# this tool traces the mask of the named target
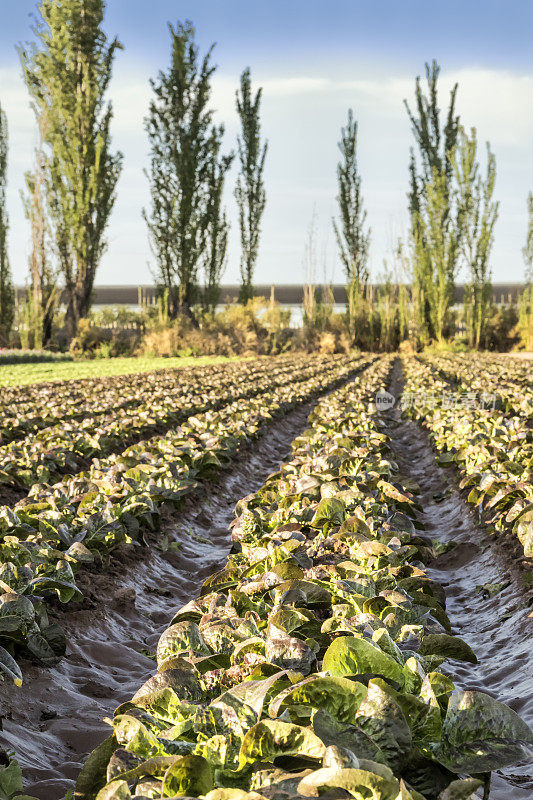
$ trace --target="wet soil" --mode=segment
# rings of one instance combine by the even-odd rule
[[[26,791],[43,800],[60,800],[72,785],[88,753],[108,735],[110,729],[101,720],[132,695],[156,669],[149,656],[176,609],[198,594],[202,581],[223,564],[230,548],[228,528],[236,501],[259,487],[289,451],[291,442],[305,426],[311,405],[305,405],[269,426],[263,437],[245,447],[219,483],[188,501],[184,509],[167,515],[163,532],[181,547],[165,551],[127,546],[115,551],[106,570],[87,571],[82,578],[85,601],[76,611],[66,610],[56,615],[67,632],[68,653],[59,665],[51,670],[23,664],[25,683],[21,691],[0,683],[0,714],[5,715],[2,745],[14,749],[25,774]],[[533,724],[532,588],[527,582],[528,565],[516,540],[489,536],[456,487],[453,471],[439,468],[424,428],[392,411],[391,443],[403,474],[419,482],[422,520],[430,537],[455,544],[452,550],[439,557],[429,570],[430,575],[444,586],[448,598],[447,609],[455,634],[464,638],[478,655],[479,665],[448,662],[446,669],[459,687],[485,691],[515,709],[529,724]],[[530,800],[533,796],[533,767],[526,764],[494,775],[490,800]],[[398,398],[403,384],[399,362],[395,363],[391,391]],[[492,598],[480,587],[504,583],[504,587]]]
[[[0,505],[7,505],[11,507],[27,496],[27,490],[15,487],[5,486],[5,485],[0,487]]]
[[[155,662],[148,656],[154,653],[157,641],[175,612],[185,603],[196,596],[204,579],[222,566],[230,549],[229,523],[233,520],[235,503],[245,495],[256,490],[289,452],[292,440],[305,428],[313,404],[305,404],[270,425],[261,438],[245,446],[230,469],[218,483],[188,501],[180,511],[168,514],[158,541],[166,535],[180,546],[163,552],[153,548],[123,546],[114,552],[105,571],[85,572],[81,582],[86,598],[79,610],[59,612],[57,617],[67,633],[68,648],[65,658],[54,668],[40,668],[31,664],[23,664],[24,684],[21,690],[0,683],[0,715],[4,716],[2,745],[15,751],[25,778],[25,791],[43,800],[60,800],[73,783],[89,752],[109,735],[110,729],[101,719],[112,714],[117,705],[129,699],[155,671]]]
[[[449,662],[441,668],[450,674],[459,688],[484,691],[508,705],[533,727],[533,592],[530,580],[533,575],[518,542],[510,537],[493,537],[479,522],[457,487],[453,470],[443,470],[437,463],[429,440],[423,427],[410,420],[402,420],[396,408],[391,415],[398,426],[390,428],[393,449],[401,471],[419,484],[421,491],[418,499],[423,509],[421,519],[429,536],[444,542],[453,542],[454,547],[435,561],[427,572],[445,588],[447,599],[447,612],[453,627],[452,634],[461,636],[472,648],[480,661],[477,665]],[[490,800],[530,800],[533,796],[533,765],[529,763],[493,774]],[[390,390],[397,399],[404,387],[400,364],[398,360],[394,368]],[[489,585],[504,584],[502,590],[490,598]]]

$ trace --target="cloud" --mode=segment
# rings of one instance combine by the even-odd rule
[[[533,135],[533,111],[529,100],[533,95],[533,75],[515,73],[505,70],[495,70],[470,67],[441,74],[440,83],[441,106],[446,107],[449,93],[456,82],[460,85],[456,104],[466,125],[476,127],[483,138],[511,146],[530,146]],[[371,104],[377,114],[393,114],[400,117],[405,113],[403,105],[404,98],[411,102],[414,94],[414,80],[412,76],[396,77],[379,77],[372,79],[344,80],[329,77],[293,76],[282,78],[262,78],[258,75],[258,81],[263,87],[265,98],[302,98],[308,95],[325,96],[345,96],[352,99],[355,107],[359,104]],[[222,93],[227,94],[228,78],[219,78],[218,85]]]
[[[495,145],[502,145],[531,150],[533,135],[533,108],[530,101],[533,96],[533,75],[516,74],[509,71],[481,69],[463,69],[446,76],[448,86],[455,82],[459,82],[458,99],[458,106],[467,125],[476,127],[481,140],[489,139]]]
[[[331,81],[325,78],[304,77],[292,77],[277,79],[265,79],[262,83],[264,90],[264,94],[274,96],[280,97],[321,93],[328,90],[331,86]]]

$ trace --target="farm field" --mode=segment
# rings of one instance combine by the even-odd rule
[[[70,381],[79,379],[98,378],[109,376],[145,373],[153,370],[178,368],[228,362],[235,359],[220,356],[186,357],[165,358],[161,357],[131,357],[78,361],[71,361],[43,362],[31,364],[0,364],[0,385],[5,387],[20,386],[49,381]]]
[[[379,3],[268,3],[189,3],[94,0],[19,0],[4,3],[0,36],[0,615],[0,800],[533,800],[533,270],[532,111],[523,94],[533,84],[531,3],[475,4]]]
[[[533,621],[533,389],[530,363],[493,355],[424,354],[413,356],[357,353],[345,356],[294,355],[31,385],[5,390],[1,403],[0,486],[0,716],[5,767],[0,766],[0,791],[10,800],[22,794],[42,799],[125,800],[129,798],[206,798],[212,800],[279,800],[316,797],[385,800],[525,800],[533,795],[533,653],[530,646]]]

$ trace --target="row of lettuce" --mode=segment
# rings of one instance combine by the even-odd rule
[[[31,420],[41,413],[49,420],[56,420],[81,415],[83,411],[89,416],[111,408],[123,400],[123,392],[132,392],[131,397],[135,400],[135,393],[141,394],[155,383],[160,385],[166,381],[172,386],[178,377],[187,382],[192,377],[203,376],[208,377],[218,373],[223,373],[230,367],[238,367],[243,361],[225,361],[174,368],[162,367],[151,371],[65,380],[57,379],[24,385],[3,386],[0,401],[0,413],[2,420],[16,411],[17,416]],[[278,362],[291,360],[288,356],[278,358]],[[262,359],[256,358],[247,363],[257,364]]]
[[[112,735],[89,757],[77,781],[76,796],[82,800],[147,800],[155,798],[205,798],[209,800],[280,800],[317,797],[376,800],[467,800],[489,781],[489,772],[522,760],[533,743],[533,732],[511,709],[483,693],[458,691],[441,666],[446,659],[475,663],[476,657],[467,643],[452,635],[443,588],[428,577],[424,567],[435,555],[434,545],[422,531],[414,482],[402,479],[390,450],[386,421],[372,415],[369,402],[379,385],[386,385],[392,362],[383,357],[348,385],[321,401],[310,416],[310,427],[294,441],[292,455],[260,490],[238,502],[232,530],[233,548],[225,567],[205,581],[198,598],[179,609],[157,645],[157,672],[108,721]]]
[[[0,408],[0,418],[2,430],[2,445],[36,434],[47,428],[56,429],[58,425],[71,424],[81,421],[89,421],[84,429],[89,431],[89,424],[94,428],[98,427],[100,418],[112,413],[132,412],[152,396],[157,405],[169,394],[176,396],[185,391],[200,392],[204,383],[207,391],[218,382],[223,389],[225,379],[229,383],[236,375],[247,375],[243,361],[229,364],[187,369],[164,370],[137,375],[115,376],[111,378],[45,383],[19,389],[21,396],[17,401],[4,400]],[[248,366],[252,372],[260,365],[257,361]]]
[[[224,370],[194,370],[185,375],[179,370],[153,374],[150,379],[138,380],[129,390],[119,380],[120,390],[114,387],[106,410],[92,415],[84,413],[81,418],[61,420],[62,403],[55,409],[61,421],[33,432],[26,432],[23,437],[0,447],[0,485],[24,493],[34,484],[55,482],[65,475],[74,474],[85,468],[92,457],[100,458],[124,449],[126,445],[176,426],[192,414],[223,407],[232,401],[260,395],[274,388],[312,377],[323,364],[328,369],[337,364],[342,365],[347,359],[341,356],[328,361],[323,358],[296,358],[270,362],[263,360],[226,365]],[[11,431],[15,436],[16,424],[23,429],[38,415],[31,410],[28,417],[13,417]],[[109,383],[100,388],[91,381],[88,388],[92,398],[105,394]],[[4,419],[4,438],[11,428]]]
[[[427,359],[407,358],[402,361],[406,379],[404,391],[404,412],[423,425],[439,455],[439,463],[443,466],[456,466],[460,474],[460,487],[468,489],[467,500],[475,507],[490,530],[501,533],[512,533],[517,536],[527,557],[533,557],[533,432],[531,428],[531,417],[510,413],[508,402],[501,409],[483,408],[479,401],[479,393],[489,391],[491,377],[480,375],[475,363],[454,369],[455,384],[451,387],[449,379],[443,377],[442,359]],[[451,390],[458,389],[458,402],[449,402]],[[532,389],[524,388],[524,399],[527,403]],[[460,402],[461,398],[467,398],[468,402]],[[470,398],[471,391],[478,395]]]
[[[223,388],[238,377],[261,376],[273,369],[277,376],[293,369],[295,363],[307,364],[301,356],[283,356],[275,359],[275,367],[272,359],[258,358],[182,368],[159,369],[148,373],[132,374],[68,381],[57,381],[13,388],[4,387],[0,404],[0,420],[2,431],[2,445],[23,438],[28,434],[69,421],[92,419],[95,427],[100,416],[114,411],[138,407],[150,396],[158,403],[169,394],[190,391],[199,392],[202,386]]]
[[[0,673],[20,684],[23,677],[15,659],[19,654],[34,658],[45,664],[52,664],[65,652],[65,637],[60,627],[49,619],[50,601],[65,603],[82,599],[76,580],[77,571],[123,543],[146,542],[147,531],[157,531],[163,504],[177,506],[204,481],[215,480],[245,441],[257,436],[273,418],[284,414],[297,405],[334,387],[371,362],[372,357],[345,358],[328,363],[317,362],[304,379],[294,371],[287,384],[272,387],[262,396],[235,401],[218,410],[192,416],[179,427],[165,434],[133,445],[120,454],[93,463],[87,471],[50,486],[34,486],[30,496],[13,507],[0,507],[0,638]]]
[[[533,367],[530,362],[513,359],[507,356],[480,353],[472,354],[460,354],[443,353],[424,356],[423,360],[439,372],[441,376],[465,393],[475,397],[478,401],[490,408],[494,407],[507,413],[520,415],[529,419],[533,418]]]

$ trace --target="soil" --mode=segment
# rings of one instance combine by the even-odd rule
[[[454,547],[436,560],[428,571],[430,576],[445,588],[447,600],[446,610],[452,624],[452,633],[463,638],[473,649],[480,662],[476,665],[448,661],[441,669],[449,674],[459,688],[484,691],[514,709],[529,725],[533,726],[533,649],[531,645],[533,591],[528,583],[528,564],[518,541],[514,538],[491,536],[480,523],[456,486],[454,471],[439,467],[427,436],[422,427],[409,420],[402,420],[396,408],[391,415],[399,425],[388,430],[400,470],[419,484],[421,491],[418,499],[424,510],[420,516],[428,536],[443,542],[453,542]],[[528,763],[519,767],[494,773],[492,779],[491,800],[530,800],[533,796],[533,765]],[[404,385],[400,365],[396,361],[390,391],[397,399]],[[492,598],[482,586],[504,584],[504,588]]]
[[[7,505],[11,508],[22,499],[28,495],[26,490],[4,485],[0,487],[0,505]]]
[[[117,705],[129,699],[155,671],[155,663],[147,654],[154,653],[158,639],[178,609],[197,595],[203,580],[223,565],[230,548],[229,524],[233,520],[235,502],[260,487],[290,451],[290,443],[305,427],[313,404],[305,404],[270,425],[261,438],[243,448],[233,465],[217,484],[190,499],[181,511],[168,514],[158,541],[165,535],[180,545],[178,550],[159,551],[154,547],[123,546],[114,551],[106,570],[80,573],[78,582],[86,597],[79,610],[58,610],[56,617],[66,631],[68,646],[66,657],[54,668],[41,668],[32,663],[22,664],[24,683],[21,691],[0,683],[0,714],[4,715],[2,745],[15,751],[25,778],[25,791],[43,800],[61,800],[74,782],[89,752],[109,735],[111,728],[101,720],[112,715]]]
[[[109,728],[102,720],[133,695],[156,668],[149,655],[177,609],[197,595],[202,581],[223,565],[231,546],[228,530],[237,500],[256,490],[289,452],[291,441],[304,429],[312,405],[308,403],[270,425],[262,438],[246,446],[218,484],[189,500],[183,510],[168,514],[161,532],[180,545],[178,550],[157,551],[154,540],[151,547],[123,547],[113,553],[107,568],[79,574],[86,600],[75,610],[58,610],[57,617],[67,632],[68,654],[55,668],[40,668],[31,664],[23,665],[25,684],[20,692],[0,683],[0,710],[4,718],[3,745],[15,750],[25,776],[26,792],[44,800],[60,800],[71,787],[88,753],[109,735]],[[447,611],[455,634],[465,639],[478,655],[479,665],[448,662],[444,667],[459,687],[485,691],[515,709],[529,724],[533,724],[533,651],[530,640],[533,625],[531,584],[527,585],[528,565],[516,540],[489,536],[456,487],[453,471],[440,469],[423,427],[402,418],[396,409],[390,412],[392,446],[402,472],[420,485],[421,518],[429,536],[455,545],[432,564],[428,573],[447,590]],[[533,795],[533,767],[525,764],[493,775],[491,800],[530,800]],[[392,375],[391,392],[398,398],[404,384],[398,360]],[[482,586],[505,584],[492,598]]]

